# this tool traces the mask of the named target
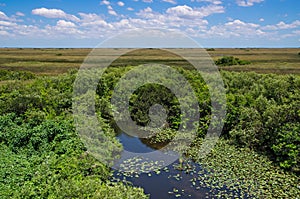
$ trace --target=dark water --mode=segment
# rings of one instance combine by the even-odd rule
[[[199,183],[195,183],[199,172],[200,171],[205,173],[199,164],[197,164],[191,161],[182,162],[186,169],[178,169],[179,161],[177,160],[172,164],[165,167],[158,172],[154,171],[147,173],[142,173],[137,176],[128,176],[121,172],[115,171],[114,174],[115,181],[121,180],[125,180],[133,184],[135,186],[144,188],[146,194],[150,194],[150,199],[162,199],[185,198],[190,198],[194,199],[205,198],[211,198],[211,190],[207,188],[199,186]],[[129,136],[123,133],[122,133],[117,137],[123,145],[124,149],[128,151],[134,152],[145,153],[151,152],[156,150],[145,144],[138,138]]]

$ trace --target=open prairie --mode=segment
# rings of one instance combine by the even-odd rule
[[[75,69],[80,67],[85,58],[92,49],[68,49],[53,49],[41,48],[37,49],[25,48],[2,48],[0,51],[0,69],[4,69],[18,71],[28,71],[40,75],[55,75],[66,72],[71,69]],[[215,60],[224,56],[233,56],[242,60],[246,60],[252,62],[249,65],[225,66],[219,68],[230,71],[254,71],[260,73],[293,74],[300,74],[300,49],[296,48],[241,48],[217,49],[208,49],[209,55]],[[150,62],[161,63],[172,65],[180,65],[186,61],[177,56],[172,55],[166,51],[162,51],[158,49],[145,49],[140,51],[138,50],[121,57],[116,61],[112,63],[113,66],[126,65],[133,65]],[[103,49],[103,56],[108,56],[116,49]],[[194,49],[187,49],[193,54]]]

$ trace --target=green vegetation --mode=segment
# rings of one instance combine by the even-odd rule
[[[72,85],[75,79],[76,73],[72,72],[70,74],[51,78],[39,78],[33,82],[22,84],[22,82],[17,82],[13,84],[7,84],[2,86],[0,100],[1,107],[0,126],[0,148],[1,152],[0,165],[0,192],[1,198],[117,198],[146,198],[141,189],[133,188],[121,183],[111,183],[109,179],[111,175],[110,169],[97,160],[88,153],[82,143],[75,129],[71,115],[71,107]],[[107,131],[111,131],[109,126],[106,126]],[[113,134],[111,134],[111,139],[115,139]]]
[[[217,198],[270,198],[268,199],[277,198],[297,198],[300,192],[298,187],[299,183],[299,175],[294,174],[280,169],[269,159],[265,156],[246,147],[237,147],[233,145],[227,140],[221,139],[210,154],[204,158],[197,158],[198,146],[202,143],[200,142],[190,149],[189,155],[193,157],[194,156],[197,162],[201,163],[204,169],[211,172],[209,173],[202,171],[194,178],[195,186],[213,188],[212,193]],[[225,187],[233,192],[228,193],[228,190],[221,189]]]
[[[221,66],[225,66],[240,65],[244,65],[251,64],[251,62],[250,61],[240,60],[239,58],[235,58],[232,56],[226,56],[224,57],[223,57],[219,59],[216,61],[215,62],[216,65]]]
[[[2,49],[3,53],[0,57],[0,149],[0,198],[147,198],[142,189],[133,187],[121,182],[111,182],[112,171],[88,152],[76,132],[72,115],[72,104],[73,86],[77,73],[76,68],[88,50],[84,49]],[[227,113],[221,139],[211,153],[206,158],[198,157],[198,152],[211,120],[211,104],[208,87],[197,71],[178,68],[179,64],[187,64],[177,57],[166,57],[154,49],[153,54],[164,57],[150,56],[152,61],[157,59],[164,63],[174,63],[176,69],[185,76],[194,89],[200,106],[200,127],[197,132],[197,137],[186,152],[186,156],[203,165],[210,173],[198,173],[192,184],[213,189],[220,189],[224,186],[239,193],[259,198],[295,198],[299,196],[300,148],[300,76],[293,74],[286,75],[262,74],[251,72],[229,72],[225,66],[221,72],[226,89],[227,101]],[[154,144],[159,148],[172,139],[179,124],[193,125],[181,120],[181,114],[178,102],[173,94],[166,88],[158,84],[148,84],[135,91],[130,99],[131,117],[139,124],[144,126],[150,123],[149,109],[153,104],[161,103],[168,113],[167,125],[157,129],[156,135],[141,141]],[[110,140],[117,143],[114,130],[111,125],[113,120],[109,103],[115,86],[121,77],[139,63],[140,54],[134,61],[131,54],[117,60],[109,67],[100,80],[96,92],[95,104],[98,118]],[[252,64],[242,67],[253,67],[265,63],[266,54],[254,58],[258,53],[270,51],[263,49],[234,49],[241,59],[249,60]],[[293,49],[277,56],[287,62],[288,67],[298,65],[293,71],[299,72],[299,58]],[[214,54],[223,54],[224,49],[215,49]],[[36,52],[45,54],[30,58]],[[109,157],[116,155],[105,149]],[[22,52],[20,56],[16,56],[16,51]],[[233,70],[237,70],[236,66],[231,66]],[[270,64],[282,63],[275,61]],[[66,73],[57,76],[56,73]],[[89,83],[88,75],[85,80]],[[277,49],[271,51],[276,54]],[[240,61],[233,58],[232,61]],[[39,64],[45,64],[42,68]]]
[[[0,70],[0,81],[9,80],[27,80],[34,79],[35,77],[35,75],[29,72],[19,71],[12,71],[4,70]]]
[[[5,69],[13,71],[27,71],[39,75],[56,75],[64,73],[71,69],[78,69],[91,49],[38,49],[22,48],[18,49],[8,48],[2,48],[0,51],[0,65],[1,69]],[[214,61],[225,56],[230,56],[237,57],[241,60],[246,60],[252,63],[247,65],[222,66],[222,70],[241,72],[239,71],[254,71],[258,73],[294,74],[300,74],[298,48],[284,49],[277,48],[273,49],[256,48],[230,49],[214,48],[216,49],[207,51]],[[135,51],[121,57],[112,64],[112,66],[126,66],[131,65],[135,66],[140,64],[151,63],[161,63],[173,66],[175,65],[180,66],[186,65],[186,61],[179,57],[158,49],[142,49],[144,50]],[[111,56],[115,51],[117,49],[103,49],[103,58]],[[193,49],[188,50],[193,54]]]

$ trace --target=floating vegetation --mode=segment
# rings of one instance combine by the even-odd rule
[[[117,175],[121,175],[128,177],[138,177],[139,175],[139,173],[148,173],[148,176],[151,176],[151,172],[154,171],[154,173],[159,174],[161,173],[160,168],[162,168],[164,164],[164,161],[160,160],[161,161],[154,161],[147,159],[149,158],[137,157],[132,157],[134,158],[130,158],[123,161],[119,164],[119,171],[121,172],[117,173]]]
[[[120,166],[122,171],[115,171],[113,181],[120,181],[144,188],[145,192],[154,198],[168,198],[172,199],[179,198],[282,198],[294,198],[293,196],[300,194],[299,187],[296,186],[299,184],[299,177],[290,173],[284,172],[280,168],[273,166],[272,162],[265,157],[254,152],[246,148],[237,148],[229,144],[226,140],[221,139],[213,151],[206,158],[199,158],[197,155],[201,140],[197,140],[188,152],[186,157],[182,157],[171,165],[162,168],[164,162],[154,161],[140,157],[136,157],[124,160]],[[136,173],[137,168],[141,169],[144,173]],[[139,138],[130,138],[134,140]],[[193,157],[192,161],[189,157]]]

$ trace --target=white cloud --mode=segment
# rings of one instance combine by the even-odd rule
[[[222,1],[220,0],[196,0],[198,2],[206,2],[211,3],[217,5],[222,4]],[[193,1],[195,0],[193,0],[191,0]]]
[[[152,8],[148,7],[143,10],[145,12],[152,12]]]
[[[260,22],[264,22],[265,21],[264,18],[260,18],[259,20]]]
[[[182,5],[184,6],[178,6],[170,8],[167,9],[166,13],[168,13],[168,14],[182,18],[187,18],[192,19],[201,18],[217,13],[224,13],[224,7],[217,5],[210,5],[198,8],[194,8],[194,9],[186,5]]]
[[[2,20],[12,22],[22,22],[23,20],[17,18],[20,16],[25,16],[24,14],[20,12],[16,12],[16,14],[9,17],[4,13],[5,12],[0,11],[0,20]]]
[[[108,10],[108,13],[111,15],[117,16],[117,13],[113,10]]]
[[[184,6],[179,6],[168,8],[166,12],[169,14],[180,17],[185,18],[189,18],[193,17],[192,18],[196,16],[196,17],[198,16],[199,17],[203,17],[202,13],[192,10],[194,9],[186,5],[182,5]]]
[[[246,38],[250,38],[261,37],[267,35],[267,33],[261,30],[261,29],[260,25],[252,23],[247,23],[242,21],[238,19],[236,19],[236,20],[228,22],[224,24],[220,25],[213,26],[203,35],[210,37],[215,37],[228,38],[235,37]]]
[[[300,35],[300,30],[295,30],[290,33],[281,35],[281,38],[295,37],[299,37]]]
[[[112,6],[109,5],[107,6],[108,12],[111,16],[112,15],[117,16],[117,14],[112,7]]]
[[[110,25],[103,19],[102,18],[102,17],[96,14],[92,13],[87,14],[85,13],[79,13],[79,14],[81,18],[80,22],[80,26],[85,27],[107,27]]]
[[[237,19],[238,20],[235,20],[231,22],[227,22],[225,25],[225,26],[234,28],[235,29],[241,29],[245,27],[254,28],[258,28],[259,26],[258,24],[250,23],[246,23],[242,21]]]
[[[207,5],[209,6],[202,7],[198,9],[197,10],[202,13],[203,13],[205,17],[210,15],[215,14],[224,13],[225,11],[224,7],[219,5]]]
[[[298,20],[295,21],[290,24],[288,24],[282,21],[278,23],[275,25],[268,25],[263,28],[263,29],[268,30],[277,30],[292,29],[296,28],[300,26],[300,21]]]
[[[65,35],[71,36],[75,38],[79,38],[85,33],[79,29],[77,27],[73,22],[62,20],[58,20],[55,26],[48,25],[43,29],[41,29],[38,31],[39,35],[46,35],[50,36],[54,38],[60,38],[65,37]]]
[[[177,4],[176,0],[163,0],[161,1],[173,4]]]
[[[253,4],[256,3],[260,3],[264,1],[265,0],[236,0],[237,5],[240,6],[247,7],[255,5]]]
[[[9,19],[5,13],[1,11],[0,12],[0,19],[8,20]]]
[[[16,26],[17,24],[12,22],[6,21],[0,21],[0,26]]]
[[[48,18],[58,18],[67,19],[73,21],[79,21],[79,17],[78,19],[76,16],[65,13],[63,10],[57,9],[37,8],[39,9],[36,9],[32,10],[32,14],[42,16]]]
[[[193,28],[200,29],[205,29],[208,24],[208,23],[205,19],[204,21],[201,17],[204,15],[194,15],[189,12],[190,11],[194,11],[193,9],[191,10],[187,7],[182,7],[182,8],[177,6],[176,9],[167,10],[166,13],[161,13],[155,12],[149,7],[145,9],[141,10],[137,13],[135,14],[139,17],[133,21],[134,20],[130,20],[132,21],[139,26],[144,27],[142,26],[151,27],[158,27],[172,29],[174,28],[179,29]]]
[[[286,24],[286,23],[282,21],[277,24],[276,26],[280,29],[291,29],[296,28],[300,26],[300,21],[298,20],[295,21],[290,24]]]
[[[127,10],[131,11],[135,11],[134,10],[132,7],[128,7]]]
[[[126,4],[125,3],[121,1],[120,0],[117,4],[122,7]]]
[[[152,3],[154,1],[152,0],[143,0],[143,2],[148,3]]]
[[[106,0],[103,0],[101,3],[101,4],[106,5],[110,5],[110,2]]]
[[[17,17],[18,16],[22,16],[21,17],[25,16],[25,14],[21,12],[16,12]]]
[[[57,26],[64,28],[73,28],[77,26],[72,22],[67,21],[63,20],[59,20],[57,23]]]

